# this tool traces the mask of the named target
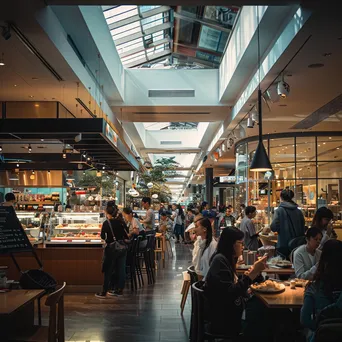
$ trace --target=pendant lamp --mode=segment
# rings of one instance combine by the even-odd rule
[[[250,171],[261,172],[272,171],[272,167],[264,146],[262,139],[262,99],[261,86],[260,81],[261,83],[260,70],[261,66],[260,53],[260,28],[259,11],[259,7],[257,7],[258,15],[257,13],[258,19],[257,37],[258,49],[258,71],[259,75],[258,96],[258,105],[259,127],[259,138],[258,145],[255,152],[252,162],[250,166]]]

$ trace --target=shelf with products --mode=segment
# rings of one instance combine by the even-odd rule
[[[46,242],[46,247],[57,246],[88,245],[92,245],[97,246],[102,245],[102,241],[100,235],[102,224],[105,218],[103,213],[97,212],[88,213],[80,212],[64,212],[62,213],[55,213],[57,223],[52,230]]]

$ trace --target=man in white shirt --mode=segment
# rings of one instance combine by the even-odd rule
[[[146,211],[146,216],[142,219],[140,221],[144,226],[146,231],[156,230],[155,229],[155,214],[153,210],[150,206],[151,206],[151,198],[147,197],[143,197],[145,198],[142,198],[142,206]]]
[[[259,247],[258,236],[259,232],[256,232],[256,230],[254,224],[252,220],[256,215],[256,207],[254,206],[247,206],[245,210],[245,215],[240,224],[240,229],[244,234],[244,240],[245,248],[251,251],[257,251]]]

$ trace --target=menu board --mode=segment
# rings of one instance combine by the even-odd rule
[[[17,252],[30,251],[32,250],[32,246],[25,232],[20,223],[12,206],[0,206],[0,255],[3,254],[13,253]]]

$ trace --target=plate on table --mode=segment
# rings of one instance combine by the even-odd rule
[[[290,261],[284,260],[282,261],[280,261],[276,262],[275,266],[283,268],[290,268],[292,267],[292,263]]]
[[[285,285],[281,283],[276,282],[271,280],[266,280],[265,282],[252,284],[250,287],[254,292],[264,293],[269,294],[281,293],[282,292],[285,290]]]

